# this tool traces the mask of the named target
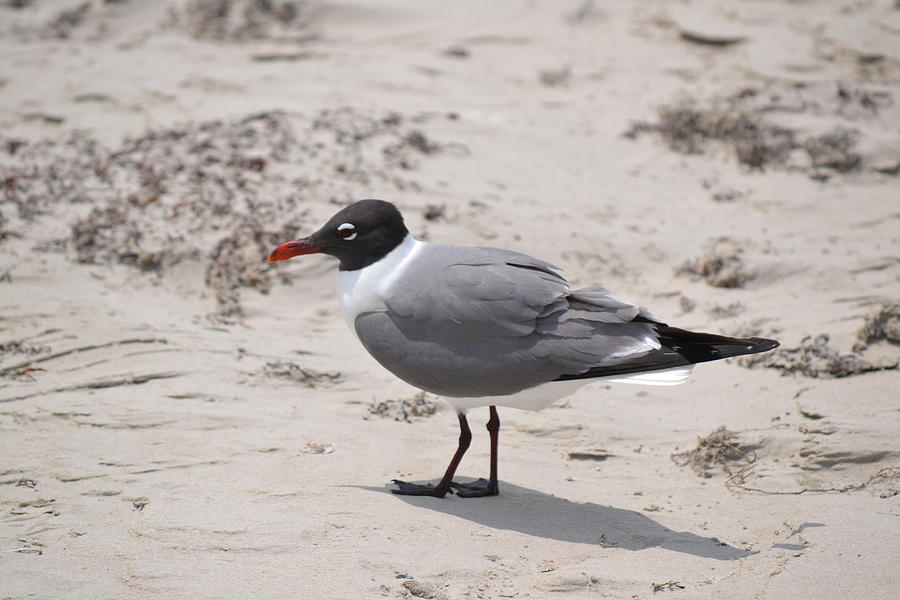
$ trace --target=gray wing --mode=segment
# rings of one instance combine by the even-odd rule
[[[404,277],[404,282],[417,282],[416,285],[395,285],[385,299],[386,306],[397,325],[411,340],[424,336],[439,340],[481,340],[496,336],[525,337],[535,331],[536,320],[566,309],[565,298],[569,285],[552,264],[519,253],[491,248],[463,247],[428,245]]]
[[[417,286],[396,285],[385,300],[388,311],[361,313],[354,324],[364,346],[384,366],[409,384],[450,398],[506,395],[565,376],[579,375],[599,366],[614,364],[660,349],[652,325],[658,321],[640,307],[610,298],[608,290],[596,287],[570,292],[567,281],[548,263],[520,254],[499,249],[429,246],[416,262],[414,270],[404,273],[403,282],[417,281]]]

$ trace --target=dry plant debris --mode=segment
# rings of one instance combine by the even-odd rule
[[[842,354],[830,345],[830,337],[826,334],[820,334],[814,337],[806,336],[797,347],[782,347],[778,351],[764,355],[749,356],[738,359],[739,364],[746,367],[762,367],[780,370],[784,375],[797,373],[814,378],[840,378],[868,372],[897,369],[900,365],[900,360],[873,362],[859,354]]]
[[[673,591],[677,589],[685,589],[685,586],[676,581],[670,581],[662,583],[651,583],[651,589],[654,594],[660,591]]]
[[[126,498],[123,500],[131,502],[134,510],[139,511],[143,511],[149,502],[149,499],[146,497],[139,497],[135,498]]]
[[[832,172],[843,173],[857,171],[864,167],[862,155],[857,151],[861,133],[841,124],[816,131],[800,131],[777,123],[766,117],[768,113],[829,111],[836,116],[851,119],[871,119],[877,117],[878,107],[871,94],[838,86],[837,91],[817,102],[801,102],[797,107],[786,105],[783,95],[802,96],[800,89],[783,92],[766,91],[754,88],[745,88],[730,96],[702,101],[692,98],[684,98],[658,108],[655,121],[637,121],[623,134],[631,140],[649,132],[657,135],[674,151],[685,154],[700,154],[715,146],[727,148],[734,156],[738,163],[752,170],[764,170],[771,167],[799,167],[815,178],[824,179]],[[864,98],[866,110],[858,114],[848,113],[848,105],[855,103],[857,98]]]
[[[436,221],[446,218],[446,204],[427,204],[423,212],[424,218],[429,221]]]
[[[843,173],[854,171],[860,168],[862,161],[862,156],[854,151],[859,138],[858,133],[839,126],[829,132],[806,139],[803,146],[809,157],[814,170],[828,169]]]
[[[732,302],[726,306],[716,305],[708,309],[707,312],[710,316],[716,319],[727,318],[733,317],[743,313],[746,309],[742,303],[738,302]]]
[[[671,459],[679,466],[690,466],[697,475],[707,478],[713,477],[716,467],[720,468],[731,476],[733,467],[742,468],[756,461],[755,453],[744,450],[738,439],[738,433],[728,430],[722,426],[703,438],[699,438],[697,446],[693,449],[671,455]]]
[[[605,534],[601,534],[597,540],[597,544],[604,548],[612,548],[617,547],[618,543],[607,539]]]
[[[741,257],[741,246],[735,241],[726,237],[715,239],[696,259],[689,260],[675,269],[676,274],[689,276],[696,279],[703,279],[712,286],[726,288],[734,288],[741,287],[754,277],[752,273],[747,270]]]
[[[885,304],[874,314],[869,317],[857,334],[858,340],[853,349],[858,352],[863,350],[872,344],[882,341],[886,341],[893,344],[900,344],[900,303]]]
[[[23,340],[11,340],[11,341],[0,343],[0,358],[9,355],[17,355],[22,354],[30,356],[50,352],[52,347],[44,344],[33,344]]]
[[[418,189],[417,183],[400,175],[416,167],[418,158],[441,153],[445,146],[429,139],[420,128],[437,114],[406,116],[395,113],[377,115],[345,108],[320,111],[310,116],[283,112],[266,112],[231,120],[213,120],[187,126],[154,130],[124,141],[118,148],[106,148],[85,135],[74,133],[58,141],[16,142],[0,139],[0,189],[0,209],[11,206],[15,214],[2,213],[11,230],[28,228],[39,216],[56,211],[70,217],[70,237],[41,244],[41,250],[67,249],[74,261],[97,264],[116,261],[160,274],[184,259],[202,260],[207,266],[206,283],[217,299],[217,314],[226,318],[241,317],[240,289],[250,287],[265,294],[283,269],[264,265],[270,248],[301,230],[305,202],[346,204],[370,189]]]
[[[423,391],[409,398],[397,399],[390,399],[383,401],[370,403],[369,414],[404,422],[411,423],[413,418],[429,417],[437,411],[437,404]]]
[[[238,42],[263,39],[295,40],[304,38],[311,21],[309,2],[264,0],[183,0],[170,9],[168,24],[195,38],[220,42]]]
[[[113,29],[110,5],[123,2],[124,0],[58,0],[52,2],[37,2],[33,0],[0,0],[0,9],[31,9],[5,12],[0,22],[0,33],[9,34],[25,41],[32,41],[37,39],[57,41],[66,41],[75,39],[95,41],[107,37]],[[32,7],[35,3],[42,5]]]
[[[160,2],[144,4],[161,4],[160,10],[162,17],[150,17],[144,24],[146,34],[164,33],[168,30],[176,30],[195,39],[220,43],[240,43],[260,40],[290,43],[307,42],[317,37],[313,30],[315,19],[315,3],[302,0],[167,0]],[[8,32],[24,40],[42,39],[51,40],[104,40],[119,33],[123,26],[128,27],[127,10],[113,5],[125,4],[126,0],[56,0],[40,4],[57,6],[41,7],[37,10],[21,10],[0,22],[0,32]],[[32,2],[28,0],[0,0],[0,8],[23,8]],[[141,4],[132,0],[129,4]]]
[[[80,26],[88,14],[91,10],[91,2],[85,1],[72,8],[60,10],[52,19],[48,21],[40,31],[40,36],[44,38],[53,39],[67,39],[72,35],[72,31]]]
[[[541,84],[548,87],[563,87],[569,84],[572,77],[570,66],[565,66],[560,68],[551,68],[540,70],[538,74],[538,78]]]
[[[753,169],[763,169],[768,165],[784,163],[797,144],[796,133],[786,128],[772,124],[746,109],[737,101],[715,102],[705,107],[694,99],[686,99],[670,105],[659,107],[656,122],[641,122],[636,124],[626,133],[626,137],[634,138],[643,133],[654,133],[660,136],[670,149],[680,153],[695,154],[702,153],[710,142],[718,142],[727,146],[733,151],[738,162]]]
[[[308,441],[300,451],[306,454],[330,454],[334,452],[334,445],[328,442]]]
[[[340,382],[343,378],[342,374],[335,372],[322,372],[302,367],[290,361],[274,361],[266,364],[263,369],[263,373],[266,377],[284,379],[297,383],[309,388],[314,388],[325,385],[331,385]]]

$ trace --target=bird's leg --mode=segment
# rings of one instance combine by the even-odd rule
[[[490,434],[491,455],[490,462],[490,479],[486,481],[482,478],[470,483],[462,484],[451,482],[450,485],[455,489],[458,496],[463,497],[478,497],[498,495],[499,491],[498,484],[498,451],[499,431],[500,423],[497,411],[495,406],[490,406],[490,417],[487,423],[487,429]]]
[[[438,484],[434,486],[425,484],[414,484],[396,480],[391,481],[396,485],[398,489],[391,490],[393,494],[444,497],[450,490],[453,476],[463,456],[470,445],[472,436],[465,414],[459,411],[458,416],[460,428],[459,445],[444,475]]]

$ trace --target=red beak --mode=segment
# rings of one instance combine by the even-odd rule
[[[320,252],[327,246],[321,245],[314,245],[310,243],[310,238],[305,238],[298,240],[284,243],[277,247],[268,258],[269,263],[285,260],[300,255],[312,254]]]

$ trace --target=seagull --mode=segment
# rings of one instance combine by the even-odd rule
[[[689,331],[670,326],[641,306],[613,298],[607,288],[594,286],[573,290],[555,265],[524,254],[499,248],[446,245],[418,241],[411,235],[399,210],[389,202],[367,198],[344,207],[313,235],[279,245],[268,258],[269,263],[318,252],[338,259],[337,292],[342,315],[357,338],[377,362],[409,385],[445,398],[456,410],[460,428],[458,447],[441,480],[435,484],[417,484],[393,479],[394,494],[443,497],[450,492],[465,498],[498,495],[497,467],[500,423],[497,406],[538,411],[584,385],[598,381],[674,386],[688,379],[694,364],[772,350],[780,343],[759,337],[739,338]],[[490,478],[460,484],[452,479],[472,439],[465,411],[489,406]]]

